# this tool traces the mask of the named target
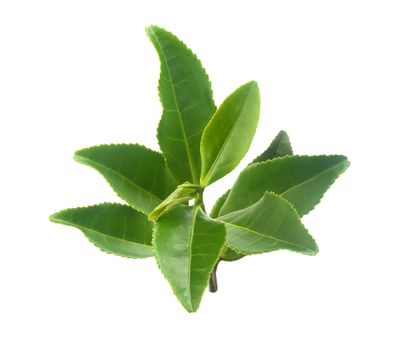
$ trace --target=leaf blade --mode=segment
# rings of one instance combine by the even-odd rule
[[[258,163],[261,162],[279,157],[283,157],[284,156],[293,154],[293,150],[287,133],[282,129],[275,137],[267,149],[261,154],[254,159],[250,164]]]
[[[248,150],[255,133],[259,118],[260,108],[260,95],[258,86],[256,82],[252,81],[241,86],[225,99],[210,121],[203,132],[200,149],[202,161],[201,178],[201,185],[206,186],[226,175],[237,166]]]
[[[172,192],[176,185],[175,181],[172,177],[167,168],[162,155],[143,146],[135,144],[119,144],[117,145],[103,145],[87,148],[80,150],[75,153],[75,160],[85,165],[92,167],[101,173],[119,197],[126,201],[133,208],[142,212],[148,214],[168,196]]]
[[[227,242],[235,251],[245,254],[255,254],[269,252],[281,249],[285,249],[309,255],[314,255],[318,252],[318,248],[314,240],[300,221],[299,217],[293,206],[286,200],[275,194],[267,191],[260,200],[251,206],[244,209],[227,214],[218,219],[226,223],[227,233]]]
[[[198,184],[200,173],[200,141],[203,130],[214,113],[216,108],[213,99],[211,85],[206,72],[200,61],[186,45],[170,32],[155,26],[149,26],[146,31],[158,54],[161,64],[161,69],[159,83],[159,94],[163,109],[163,114],[158,129],[158,141],[170,169],[174,176],[182,182],[187,181]]]
[[[277,158],[264,162],[251,165],[242,171],[232,188],[228,197],[220,211],[220,215],[224,215],[233,211],[239,210],[255,203],[261,198],[266,191],[273,192],[280,195],[294,205],[300,216],[305,215],[319,203],[327,189],[331,186],[341,173],[345,171],[349,165],[349,161],[345,156],[337,155],[330,156],[288,156],[281,158]]]
[[[132,258],[145,258],[153,255],[152,250],[152,225],[147,219],[144,214],[134,210],[128,206],[114,203],[105,203],[97,205],[63,210],[50,216],[50,221],[74,227],[80,229],[89,240],[97,247],[103,251],[120,256]]]
[[[203,294],[208,284],[211,272],[216,264],[225,241],[226,230],[223,224],[207,217],[199,207],[181,206],[164,215],[155,225],[154,242],[155,254],[159,267],[169,282],[177,298],[188,312],[195,312],[198,308]]]

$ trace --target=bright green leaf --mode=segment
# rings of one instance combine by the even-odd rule
[[[268,160],[293,154],[293,151],[290,142],[289,138],[286,132],[282,130],[277,135],[273,140],[268,148],[260,155],[253,160],[251,164],[256,163],[262,162]]]
[[[152,246],[152,225],[147,219],[145,215],[133,209],[126,205],[111,203],[105,203],[87,207],[67,209],[54,214],[50,218],[51,221],[57,223],[75,227],[81,230],[92,243],[103,251],[125,257],[136,258],[145,258],[153,255]]]
[[[163,108],[163,114],[158,129],[158,141],[170,170],[181,182],[188,181],[192,183],[198,183],[200,175],[200,143],[202,132],[216,109],[213,99],[211,85],[207,75],[199,60],[185,44],[172,34],[161,28],[154,26],[147,27],[147,33],[159,56],[161,64],[161,68],[159,84],[159,94]]]
[[[330,156],[289,156],[251,165],[242,171],[232,188],[228,197],[220,211],[220,215],[224,215],[231,212],[245,208],[257,202],[263,195],[266,191],[273,192],[280,195],[294,205],[300,216],[303,216],[313,209],[320,201],[324,194],[337,178],[340,174],[344,172],[350,163],[345,156],[337,155]]]
[[[176,183],[169,172],[161,154],[136,144],[120,144],[116,145],[106,145],[96,146],[80,150],[75,153],[75,158],[78,162],[92,167],[102,174],[117,194],[135,209],[148,214],[166,198],[176,187]]]
[[[309,234],[307,230],[301,222],[299,216],[294,208],[288,201],[277,195],[267,191],[258,202],[244,209],[227,214],[218,219],[225,223],[227,230],[227,243],[235,250],[245,254],[250,254],[263,253],[281,249],[285,249],[309,255],[314,255],[318,252],[318,248],[314,240]]]
[[[202,158],[201,185],[206,186],[221,178],[233,170],[240,162],[248,150],[255,133],[258,122],[260,111],[260,96],[258,86],[256,82],[249,82],[239,88],[229,96],[225,100],[216,112],[203,132],[200,150]]]
[[[226,232],[223,224],[210,218],[198,207],[181,206],[163,215],[155,225],[154,242],[155,255],[159,266],[161,270],[169,282],[176,296],[187,311],[193,312],[198,309],[202,296],[209,282],[210,274],[217,262],[222,248],[224,244]]]

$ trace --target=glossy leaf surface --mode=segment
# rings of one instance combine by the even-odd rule
[[[133,209],[126,205],[111,203],[105,203],[87,207],[67,209],[54,214],[50,218],[51,221],[57,223],[75,227],[81,230],[92,243],[103,251],[125,257],[136,258],[145,258],[153,255],[152,248],[152,225],[147,219],[145,215]]]
[[[207,75],[199,60],[186,45],[172,34],[161,28],[154,26],[147,27],[147,33],[159,56],[161,64],[161,68],[159,84],[159,94],[163,109],[163,114],[158,129],[158,141],[171,172],[182,182],[187,181],[194,183],[198,183],[200,175],[200,143],[202,132],[216,109],[212,95],[211,85]]]
[[[251,206],[241,210],[233,212],[219,218],[225,223],[227,230],[227,243],[235,250],[245,254],[250,254],[263,253],[281,249],[285,249],[309,255],[314,255],[318,252],[318,248],[315,242],[301,222],[299,217],[293,206],[286,200],[275,194],[267,192],[263,196],[258,202]]]
[[[314,208],[320,201],[324,194],[337,178],[340,174],[344,172],[350,163],[345,156],[335,155],[330,156],[289,156],[251,165],[244,170],[239,176],[223,206],[220,211],[220,215],[224,215],[231,212],[242,209],[254,204],[260,199],[266,191],[273,192],[279,194],[293,204],[301,217]]]
[[[206,127],[203,133],[200,150],[202,158],[201,185],[206,186],[221,178],[233,170],[239,163],[245,155],[249,148],[257,127],[260,111],[260,93],[256,82],[249,82],[239,88],[226,98],[226,99],[218,109]]]
[[[75,158],[78,162],[92,167],[101,173],[119,196],[135,209],[148,214],[168,196],[177,185],[168,170],[161,154],[136,144],[119,144],[117,145],[105,145],[97,146],[80,150],[75,153]]]
[[[154,244],[156,259],[161,270],[169,282],[176,296],[187,311],[192,312],[196,311],[199,306],[202,296],[208,284],[211,272],[217,262],[221,249],[225,242],[225,238],[226,232],[223,224],[210,218],[198,207],[181,206],[174,209],[163,216],[159,220],[155,225]]]

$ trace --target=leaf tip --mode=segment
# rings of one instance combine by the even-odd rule
[[[59,213],[56,213],[52,214],[48,217],[49,221],[54,223],[57,222],[57,214]]]

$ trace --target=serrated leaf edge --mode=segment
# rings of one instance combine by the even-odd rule
[[[51,218],[56,215],[70,210],[90,208],[98,206],[107,205],[115,205],[117,206],[131,208],[129,205],[112,202],[102,202],[97,204],[77,207],[64,209],[57,212],[49,216],[49,220],[53,223],[57,224],[61,224],[79,229],[83,234],[86,238],[88,240],[98,249],[103,252],[108,254],[117,256],[130,259],[144,259],[149,257],[134,257],[121,254],[106,250],[91,239],[89,238],[82,228],[81,228],[76,225],[67,224],[62,220],[58,220],[56,221]],[[153,254],[154,249],[151,241],[151,245],[146,245],[132,242],[132,243],[151,249]],[[119,239],[116,237],[111,237],[114,239]]]
[[[204,153],[203,138],[207,130],[211,125],[213,120],[216,116],[219,109],[227,100],[239,90],[251,84],[257,88],[259,94],[260,94],[258,84],[254,79],[250,81],[245,83],[241,85],[226,97],[218,108],[217,108],[215,112],[208,122],[202,133],[200,143],[200,151],[201,159],[203,160],[202,154]],[[217,156],[207,173],[203,184],[202,181],[202,171],[203,167],[201,165],[201,172],[200,179],[201,185],[205,187],[209,185],[209,177],[214,167],[222,153],[225,146],[230,138],[232,133],[236,126],[237,122],[236,120],[232,127]],[[256,132],[258,125],[260,117],[260,111],[255,128],[255,132]],[[238,166],[242,159],[241,159],[229,173],[235,169],[237,165]],[[261,98],[259,101],[259,112],[261,109]],[[252,143],[251,141],[246,151],[246,155]],[[210,184],[222,178],[214,180]],[[240,106],[239,109],[241,110],[244,106]],[[247,93],[246,97],[249,95]],[[255,135],[254,133],[253,139]]]
[[[149,39],[152,43],[151,36],[152,34],[149,33],[153,28],[161,29],[182,45],[193,58],[197,60],[203,70],[204,76],[206,77],[209,84],[209,87],[215,109],[217,111],[217,107],[214,102],[212,84],[210,80],[209,76],[203,64],[197,55],[186,45],[184,41],[171,32],[161,27],[152,25],[146,28],[146,32]],[[160,75],[159,76],[157,88],[158,92],[158,98],[161,104],[163,110],[162,115],[157,127],[156,131],[156,135],[157,141],[159,148],[163,151],[159,141],[159,131],[163,120],[164,110],[163,103],[160,92]],[[185,129],[183,128],[186,150],[190,163],[190,167],[192,179],[193,183],[196,180],[194,174],[191,161],[191,155],[189,147],[186,143]],[[160,74],[163,68],[162,59],[156,47],[154,47],[160,61]],[[164,157],[165,162],[167,167],[170,172],[174,175],[171,170],[166,157]],[[153,35],[156,37],[155,32]],[[203,135],[204,128],[202,132]],[[176,178],[178,177],[174,176]]]
[[[291,203],[276,193],[271,191],[266,191],[262,197],[255,203],[245,208],[239,210],[244,210],[249,208],[255,205],[260,201],[261,201],[266,193],[270,193],[278,197],[282,200],[288,204],[293,211],[296,216],[296,217],[303,226],[303,227],[308,235],[312,240],[316,247],[314,254],[302,252],[297,252],[292,250],[288,248],[280,248],[267,252],[260,252],[256,253],[243,251],[238,248],[232,246],[228,242],[228,246],[232,248],[231,249],[240,254],[251,255],[255,255],[259,254],[268,253],[279,250],[288,250],[293,252],[302,254],[312,256],[316,255],[319,251],[319,248],[315,240],[301,221],[301,219],[297,211]],[[230,224],[227,222],[222,220],[222,216],[217,219],[218,220],[219,220],[225,224],[226,225]],[[287,243],[287,244],[299,246],[300,245],[290,243],[286,241],[283,242]],[[228,215],[233,213],[235,212],[230,213],[224,215]],[[272,240],[274,238],[270,236],[269,236]],[[300,246],[300,247],[304,248],[308,249],[305,247]],[[228,230],[227,233],[228,235]]]
[[[343,160],[324,170],[314,176],[315,177],[325,172],[330,170],[344,162],[347,162],[346,166],[339,174],[339,176],[334,179],[326,189],[322,195],[319,200],[314,206],[314,208],[307,212],[303,214],[300,218],[306,215],[310,212],[319,204],[320,204],[323,198],[330,187],[334,184],[337,179],[349,166],[350,162],[346,156],[337,154],[328,155],[324,154],[320,155],[301,155],[293,154],[266,160],[267,161],[258,162],[249,164],[246,168],[242,170],[235,182],[232,186],[230,190],[232,190],[242,173],[243,173],[249,169],[257,167],[263,164],[268,162],[279,161],[286,158],[312,158],[317,157],[315,158],[328,157],[344,157]],[[281,194],[276,195],[281,196],[295,187],[300,185],[311,179],[307,179],[307,180],[301,183],[294,186],[287,191]],[[218,212],[221,212],[227,200],[226,200]],[[268,192],[273,193],[275,192],[269,191],[265,191]]]
[[[153,250],[156,263],[159,269],[163,276],[166,280],[171,288],[174,295],[182,306],[184,307],[184,309],[190,313],[194,313],[198,310],[202,300],[204,294],[206,290],[206,288],[204,288],[203,292],[200,294],[199,303],[197,308],[192,310],[187,310],[183,304],[181,302],[175,291],[171,282],[165,274],[161,267],[157,257],[157,253],[155,243],[155,238],[157,234],[157,228],[158,224],[157,222],[153,225],[152,244]],[[209,283],[211,274],[215,266],[219,263],[221,255],[222,249],[223,248],[221,248],[217,257],[215,260],[215,262],[211,267],[210,272],[207,278],[208,280],[207,284]],[[204,212],[203,213],[210,219],[219,223],[222,223],[224,226],[225,233],[224,235],[225,241],[226,243],[226,239],[227,231],[224,223],[209,216]]]
[[[119,174],[118,172],[112,169],[108,169],[108,168],[84,156],[78,155],[78,152],[83,151],[90,150],[107,146],[137,146],[148,151],[155,153],[161,156],[166,165],[165,167],[171,177],[175,180],[175,178],[170,171],[168,167],[165,159],[162,153],[151,149],[143,145],[136,143],[112,143],[108,144],[102,144],[80,149],[74,153],[74,160],[83,165],[87,166],[92,169],[98,172],[105,180],[111,188],[115,194],[132,208],[146,215],[149,213],[144,212],[142,209],[135,206],[131,203],[127,202],[127,200],[123,199],[117,192],[114,187],[106,177],[96,169],[82,161],[79,159],[87,159],[91,162],[95,163],[105,168],[114,173]],[[152,196],[160,200],[160,202],[164,200],[144,189],[127,179],[128,181],[132,183],[137,187],[141,188],[143,191],[148,193]]]

